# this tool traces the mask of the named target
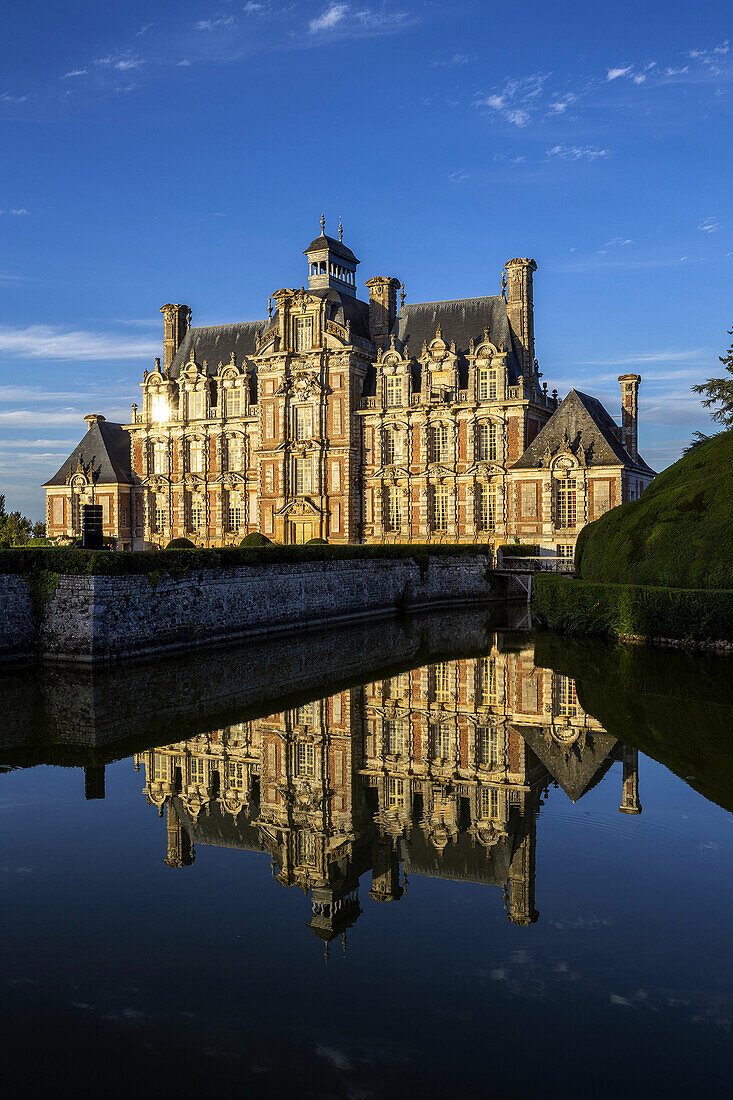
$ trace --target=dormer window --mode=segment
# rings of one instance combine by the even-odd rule
[[[205,415],[205,392],[201,389],[188,394],[188,413],[190,419],[202,419]]]
[[[308,316],[306,317],[298,317],[295,321],[295,350],[300,352],[310,350],[313,345],[313,339],[312,318]]]
[[[164,393],[153,393],[151,396],[151,418],[154,423],[162,423],[167,421],[170,416],[170,412],[167,395]]]
[[[480,368],[478,382],[478,397],[479,401],[497,400],[497,371],[492,369],[484,368]]]
[[[241,394],[242,392],[240,388],[232,388],[225,391],[226,397],[226,415],[229,417],[239,417],[241,409]]]
[[[388,407],[399,407],[402,403],[402,380],[400,376],[393,376],[386,377],[386,403]]]

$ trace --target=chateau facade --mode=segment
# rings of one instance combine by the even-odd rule
[[[533,259],[512,259],[505,266],[501,295],[407,306],[398,279],[381,275],[367,280],[369,302],[357,298],[357,258],[341,239],[321,233],[307,248],[308,287],[274,292],[265,320],[193,329],[188,305],[165,304],[163,356],[143,375],[142,396],[127,425],[111,425],[97,415],[76,451],[46,486],[48,535],[59,540],[77,535],[79,500],[95,498],[104,461],[101,437],[126,433],[131,453],[104,530],[123,548],[145,549],[185,536],[199,546],[235,545],[248,533],[259,532],[278,542],[455,542],[500,544],[517,539],[540,546],[543,551],[571,556],[579,529],[611,507],[637,497],[655,475],[638,453],[638,375],[622,375],[622,424],[620,429],[598,400],[573,390],[563,403],[541,383],[534,347]]]
[[[579,706],[572,678],[535,666],[532,645],[520,649],[497,633],[486,656],[437,663],[338,693],[269,717],[231,726],[172,745],[159,746],[135,757],[145,770],[144,794],[166,819],[168,865],[176,868],[193,864],[197,845],[215,844],[269,853],[277,881],[311,893],[313,932],[326,943],[355,923],[360,913],[359,878],[371,871],[370,899],[397,902],[405,892],[401,872],[477,882],[503,889],[508,919],[523,926],[536,922],[535,891],[536,821],[550,784],[557,783],[574,803],[593,787],[617,760],[624,762],[620,812],[640,814],[637,753],[623,746]]]

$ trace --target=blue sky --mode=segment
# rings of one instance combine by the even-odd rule
[[[644,455],[658,470],[676,458],[693,431],[710,425],[688,386],[719,371],[733,317],[730,291],[733,268],[733,28],[729,4],[537,2],[391,0],[246,2],[35,0],[5,10],[0,98],[0,493],[38,519],[43,513],[42,481],[55,471],[84,432],[83,416],[93,410],[125,421],[143,371],[161,347],[160,305],[170,300],[190,303],[196,325],[264,317],[269,292],[307,280],[302,250],[316,233],[322,209],[332,232],[342,215],[346,241],[361,259],[360,280],[384,273],[405,280],[408,302],[497,293],[503,261],[520,254],[534,256],[537,355],[550,390],[585,389],[619,412],[618,373],[641,372],[641,442]]]

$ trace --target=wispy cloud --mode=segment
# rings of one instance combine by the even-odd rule
[[[460,67],[469,64],[474,60],[472,56],[464,53],[457,52],[445,57],[441,57],[434,59],[431,63],[432,67],[438,68],[449,67]]]
[[[64,80],[74,78],[76,78],[80,76],[87,75],[88,71],[86,68],[81,68],[72,70],[62,75],[60,79]]]
[[[127,71],[141,66],[146,62],[131,51],[123,51],[125,52],[107,54],[107,56],[95,59],[94,64],[103,68],[109,68],[118,71]]]
[[[204,19],[197,21],[194,25],[198,31],[211,31],[223,27],[230,27],[235,24],[235,20],[233,16],[229,15],[224,15],[211,19]]]
[[[29,98],[29,94],[19,95],[13,94],[9,92],[0,93],[0,102],[15,104],[19,104],[27,101]]]
[[[507,80],[499,90],[489,94],[479,93],[472,106],[479,109],[488,109],[516,127],[525,127],[536,113],[542,109],[541,98],[549,75],[541,73],[535,73],[523,78]]]
[[[311,20],[309,24],[309,33],[316,34],[331,30],[340,24],[346,17],[349,10],[349,5],[340,3],[336,3],[330,5],[320,14]]]
[[[391,10],[385,2],[378,8],[359,8],[355,10],[349,3],[330,3],[316,16],[308,22],[308,34],[314,38],[327,37],[334,33],[339,35],[354,36],[389,33],[409,25],[412,21],[407,12]]]
[[[588,145],[583,146],[558,144],[546,150],[546,156],[549,158],[556,158],[564,160],[578,161],[581,160],[592,161],[609,157],[612,151],[610,149],[597,147]]]
[[[12,216],[16,217],[21,216],[29,216],[29,211],[25,208],[10,208],[8,209],[0,209],[0,216]]]
[[[630,73],[632,66],[628,66],[626,67],[616,67],[608,70],[606,78],[608,82],[616,80]]]
[[[154,341],[131,341],[119,338],[111,334],[82,331],[67,331],[47,325],[33,325],[25,328],[15,328],[8,326],[0,326],[0,352],[21,358],[59,360],[99,361],[121,359],[141,359],[154,356],[157,345]]]
[[[147,31],[151,29],[154,25],[154,23],[147,23],[140,28],[136,33],[136,37],[141,37],[147,33]]]
[[[710,234],[714,233],[720,230],[721,226],[716,217],[710,217],[704,219],[697,227],[699,231]]]

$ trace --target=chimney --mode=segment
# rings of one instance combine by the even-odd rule
[[[90,414],[84,417],[84,419],[87,423],[88,427],[87,431],[91,430],[94,424],[100,421],[105,421],[106,417],[101,414]]]
[[[638,391],[642,376],[634,374],[626,374],[618,378],[622,393],[622,411],[621,442],[631,457],[635,462],[638,457]]]
[[[620,812],[633,815],[642,814],[642,808],[639,797],[638,756],[638,750],[624,745],[622,756],[623,775],[622,786],[622,800],[619,808]]]
[[[188,331],[191,319],[191,309],[186,305],[169,303],[163,306],[160,311],[164,316],[164,352],[163,365],[165,371],[169,368],[175,355]]]
[[[528,258],[514,258],[505,264],[508,279],[507,288],[507,312],[511,326],[522,347],[522,370],[525,380],[525,389],[533,375],[535,356],[533,306],[533,274],[537,269],[536,261]]]
[[[397,290],[401,284],[398,279],[384,276],[376,276],[366,282],[370,294],[369,305],[369,321],[371,338],[378,347],[386,347],[389,336],[397,316]]]

